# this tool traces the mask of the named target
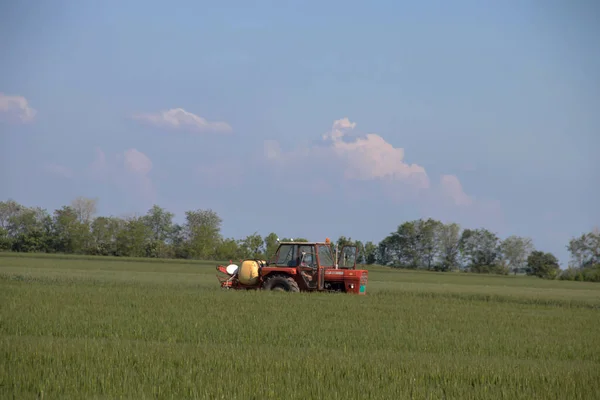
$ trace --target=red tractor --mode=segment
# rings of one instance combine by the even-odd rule
[[[233,264],[226,266],[218,264],[217,269],[222,275],[217,274],[221,287],[229,289],[254,290],[273,290],[293,292],[308,291],[327,291],[353,293],[362,295],[366,294],[366,288],[368,277],[368,270],[356,270],[356,263],[358,252],[356,246],[343,246],[339,253],[336,245],[334,257],[330,240],[326,238],[326,242],[280,242],[275,255],[272,260],[247,259],[242,261],[240,266]]]

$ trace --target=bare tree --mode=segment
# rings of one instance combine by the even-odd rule
[[[96,213],[97,209],[97,199],[92,199],[80,196],[72,201],[71,205],[77,217],[77,219],[80,223],[84,223],[86,224],[91,223],[93,217]]]

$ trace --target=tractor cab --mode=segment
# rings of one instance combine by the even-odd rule
[[[339,254],[333,252],[331,243],[328,238],[325,242],[280,242],[279,246],[273,259],[267,263],[267,267],[294,268],[298,271],[307,288],[312,289],[323,290],[325,278],[325,271],[331,269],[355,269],[357,258],[357,247],[348,245],[344,246]]]

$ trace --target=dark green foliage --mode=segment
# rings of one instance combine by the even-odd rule
[[[239,260],[245,258],[271,259],[277,247],[277,234],[273,232],[263,237],[257,232],[240,239],[221,237],[222,218],[212,209],[186,211],[184,224],[173,223],[174,214],[154,204],[145,215],[123,218],[111,216],[95,216],[96,200],[79,197],[70,205],[62,207],[49,214],[45,209],[25,207],[11,200],[0,202],[0,251],[58,253],[108,256],[218,260]],[[526,263],[534,249],[531,239],[512,235],[502,240],[494,233],[484,228],[463,229],[456,223],[445,223],[430,218],[403,222],[393,232],[378,243],[353,239],[342,235],[332,242],[339,246],[354,245],[358,248],[358,263],[369,265],[377,264],[399,268],[447,272],[454,271],[501,275],[523,273],[548,278],[558,277],[564,280],[600,281],[597,265],[600,265],[600,232],[596,230],[571,240],[567,246],[573,258],[573,266],[561,273],[557,263],[548,261],[554,256],[547,252],[541,265],[537,253],[531,260],[533,264]],[[296,242],[306,242],[307,238],[293,238]],[[324,240],[328,233],[324,232],[324,237],[312,240]],[[538,271],[532,274],[531,264]],[[292,238],[281,238],[283,242]]]
[[[558,261],[555,256],[550,253],[546,253],[538,250],[532,252],[529,256],[527,260],[528,274],[536,276],[542,278],[550,279],[554,279],[557,275],[560,268],[559,267]]]

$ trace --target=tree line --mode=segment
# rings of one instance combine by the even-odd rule
[[[186,210],[184,224],[173,223],[174,214],[155,204],[146,214],[126,217],[96,216],[97,200],[78,196],[71,203],[51,212],[39,207],[28,207],[11,200],[0,202],[0,251],[58,253],[134,257],[196,259],[209,260],[236,260],[249,257],[270,259],[275,253],[278,236],[274,231],[263,238],[256,232],[240,239],[222,237],[221,229],[222,219],[211,209]],[[571,239],[567,246],[571,256],[570,266],[562,271],[556,257],[551,253],[535,249],[531,238],[512,235],[503,239],[485,228],[463,229],[456,223],[445,223],[432,219],[419,219],[402,223],[379,243],[365,242],[342,236],[334,242],[341,246],[348,244],[357,245],[359,252],[358,262],[362,264],[377,264],[398,268],[495,274],[526,274],[548,279],[562,279],[600,282],[600,231],[596,229]],[[303,238],[293,238],[297,241],[307,241]]]

